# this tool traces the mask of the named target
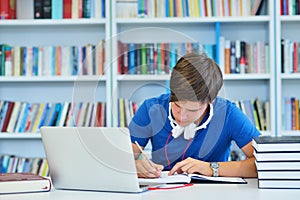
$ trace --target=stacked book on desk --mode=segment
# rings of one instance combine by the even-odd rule
[[[256,165],[258,174],[258,188],[296,188],[300,189],[300,136],[283,136],[279,137],[261,136],[253,139],[252,144],[255,150],[254,152],[255,160]]]

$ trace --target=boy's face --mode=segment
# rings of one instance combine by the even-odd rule
[[[172,113],[174,118],[178,124],[179,125],[184,127],[187,126],[192,123],[195,122],[196,125],[198,125],[202,119],[202,115],[203,117],[205,113],[209,104],[205,103],[190,101],[174,101],[176,102],[171,102],[171,107]]]

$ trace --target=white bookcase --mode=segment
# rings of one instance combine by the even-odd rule
[[[113,0],[112,7],[112,22],[113,44],[113,51],[112,55],[114,59],[113,66],[113,97],[114,113],[117,113],[117,103],[116,101],[118,97],[127,98],[133,101],[141,102],[146,98],[166,92],[168,84],[169,75],[118,75],[117,68],[118,65],[117,60],[118,54],[117,45],[117,41],[120,40],[125,43],[131,43],[180,42],[197,42],[201,44],[216,44],[217,32],[216,24],[220,25],[219,34],[229,40],[244,40],[250,43],[254,43],[258,41],[263,41],[269,43],[270,51],[270,73],[262,74],[224,74],[225,83],[220,95],[233,100],[250,100],[260,96],[261,101],[270,100],[271,129],[262,134],[269,135],[275,133],[275,69],[271,66],[274,66],[275,47],[274,38],[275,40],[274,27],[274,1],[268,1],[268,15],[260,16],[236,17],[216,17],[194,18],[116,18],[116,4]],[[114,125],[116,125],[117,118],[113,118]]]
[[[116,126],[118,117],[117,108],[117,101],[119,97],[126,98],[141,103],[144,99],[167,92],[169,75],[118,75],[118,41],[139,43],[156,42],[198,42],[204,44],[215,44],[217,39],[216,24],[220,25],[219,33],[227,39],[232,40],[244,40],[250,43],[261,41],[269,43],[270,51],[270,72],[266,74],[224,74],[224,87],[219,95],[234,100],[250,100],[259,97],[263,101],[270,100],[270,130],[262,133],[266,135],[275,135],[280,119],[276,116],[280,108],[277,101],[279,93],[276,87],[281,88],[281,81],[285,82],[275,74],[275,61],[276,56],[275,47],[278,51],[278,34],[275,39],[275,25],[281,21],[275,20],[274,1],[268,0],[268,15],[264,16],[234,17],[179,18],[130,18],[122,19],[116,18],[116,1],[107,1],[106,6],[106,19],[51,20],[0,20],[0,42],[12,45],[22,45],[26,46],[39,45],[84,45],[88,43],[97,43],[101,38],[106,40],[106,55],[105,76],[99,77],[0,77],[0,98],[5,99],[38,102],[83,100],[90,101],[98,100],[107,102],[107,126]],[[0,154],[8,153],[23,156],[45,156],[39,134],[12,134],[0,133]]]
[[[277,94],[276,95],[276,100],[277,122],[277,127],[276,127],[278,135],[300,135],[300,130],[286,130],[285,126],[287,115],[285,112],[285,107],[284,102],[286,97],[291,97],[300,98],[299,88],[300,80],[300,73],[291,73],[287,72],[282,74],[281,67],[281,63],[282,59],[281,54],[281,39],[287,39],[293,42],[300,42],[299,32],[300,30],[300,15],[288,15],[280,16],[280,10],[281,9],[276,9],[276,90]],[[280,0],[276,0],[276,7],[280,7]]]
[[[48,102],[88,102],[105,101],[110,108],[110,91],[106,89],[110,87],[109,75],[111,69],[105,65],[105,75],[101,76],[25,76],[16,77],[14,76],[9,77],[5,76],[0,77],[0,100],[22,101],[35,103]],[[92,44],[96,45],[101,40],[108,41],[110,34],[109,29],[110,25],[108,17],[105,19],[65,19],[59,20],[47,19],[35,20],[31,19],[5,20],[0,20],[0,43],[5,43],[14,46],[71,46]],[[13,154],[17,156],[32,157],[45,157],[40,134],[36,133],[0,133],[0,154]],[[109,60],[109,51],[107,51],[105,61]],[[106,8],[106,14],[109,10],[109,4]],[[105,49],[109,49],[108,43],[106,45]],[[109,111],[107,119],[111,118]],[[111,122],[108,119],[107,124]],[[109,61],[105,64],[109,65]]]

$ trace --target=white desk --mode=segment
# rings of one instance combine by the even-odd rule
[[[73,191],[61,190],[52,190],[51,192],[39,193],[18,194],[0,195],[0,200],[103,200],[125,200],[129,199],[132,200],[209,200],[213,199],[224,200],[294,200],[300,200],[300,189],[258,189],[256,179],[247,179],[248,184],[197,184],[192,187],[171,190],[149,191],[143,193],[137,194],[118,193],[100,192]]]

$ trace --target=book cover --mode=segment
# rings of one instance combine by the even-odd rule
[[[254,148],[255,148],[257,152],[281,152],[286,151],[288,152],[293,151],[297,152],[296,151],[300,152],[300,136],[281,136],[277,137],[267,136],[261,136],[253,139],[252,144]]]
[[[3,173],[1,174],[0,175],[0,185],[1,191],[0,189],[0,194],[18,193],[39,192],[46,192],[51,190],[51,183],[49,179],[40,176],[35,174],[29,173]]]

